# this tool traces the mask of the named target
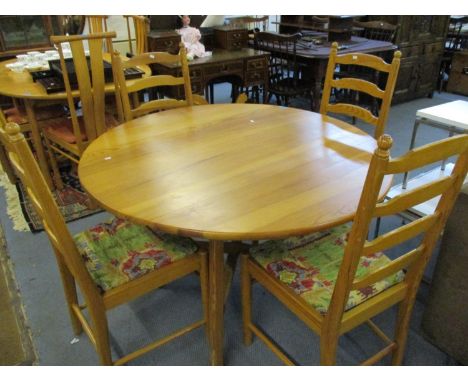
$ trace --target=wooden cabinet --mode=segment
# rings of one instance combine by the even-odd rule
[[[451,70],[447,86],[447,91],[464,95],[468,95],[468,51],[460,51],[453,54]]]
[[[164,51],[169,52],[174,54],[179,51],[179,45],[181,41],[181,36],[177,32],[173,31],[151,31],[148,35],[148,48],[150,52]]]
[[[215,27],[214,30],[215,46],[222,49],[231,50],[241,49],[247,47],[248,39],[248,30],[245,28],[237,28],[229,26],[223,26],[221,27]]]
[[[50,36],[56,34],[63,34],[63,26],[60,21],[60,16],[10,16],[0,15],[0,57],[14,56],[23,52],[30,50],[42,50],[51,48]]]
[[[417,98],[427,96],[431,96],[436,86],[438,78],[440,65],[443,53],[443,47],[447,31],[449,20],[449,16],[373,16],[368,17],[369,20],[383,20],[398,25],[398,30],[394,42],[402,52],[401,64],[398,79],[393,97],[393,103],[405,102]]]

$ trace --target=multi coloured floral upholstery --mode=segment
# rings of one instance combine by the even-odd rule
[[[197,246],[191,239],[163,233],[156,233],[144,226],[134,224],[126,220],[115,218],[108,222],[99,224],[74,236],[78,249],[84,260],[91,277],[102,291],[107,291],[156,269],[166,266],[193,254],[197,251]]]
[[[323,314],[327,312],[344,253],[344,248],[346,244],[350,226],[346,224],[326,231],[299,237],[294,237],[283,240],[273,240],[264,242],[250,249],[251,255],[266,271],[288,286],[297,294],[318,311]],[[373,296],[403,280],[405,274],[401,271],[389,277],[367,287],[351,292],[345,309],[349,310]],[[356,275],[357,280],[389,263],[389,259],[381,252],[361,258]]]

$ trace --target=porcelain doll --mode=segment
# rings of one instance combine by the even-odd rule
[[[190,17],[186,15],[180,17],[182,23],[182,27],[176,31],[181,35],[181,39],[185,46],[187,50],[187,57],[190,61],[195,57],[204,57],[210,55],[210,52],[206,52],[204,45],[200,42],[201,36],[200,31],[196,28],[190,26]]]

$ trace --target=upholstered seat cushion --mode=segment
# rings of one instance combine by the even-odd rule
[[[144,275],[151,271],[164,267],[195,253],[198,247],[191,239],[163,233],[156,233],[144,226],[134,224],[126,220],[115,218],[108,222],[99,224],[74,236],[78,249],[84,260],[91,277],[102,291],[106,291]]]
[[[48,121],[46,125],[42,128],[49,134],[55,137],[68,143],[73,144],[77,142],[76,137],[73,132],[72,121],[70,118],[62,118]],[[106,114],[105,117],[105,123],[107,128],[113,127],[117,126],[118,123],[112,115]],[[83,119],[81,116],[77,118],[79,123],[81,134],[81,139],[86,142],[87,138]]]
[[[326,231],[299,237],[294,237],[283,240],[273,240],[264,242],[250,249],[251,256],[269,273],[285,284],[314,308],[322,314],[327,312],[344,253],[344,248],[346,244],[350,226],[346,224]],[[351,291],[345,310],[349,310],[375,295],[403,280],[405,274],[401,271],[364,289]],[[391,261],[381,252],[361,258],[356,275],[357,280],[385,265]]]

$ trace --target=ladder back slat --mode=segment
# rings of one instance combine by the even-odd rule
[[[392,261],[388,264],[374,272],[360,279],[353,282],[351,289],[358,290],[366,287],[394,274],[412,264],[423,251],[423,246],[420,246]]]
[[[395,214],[410,208],[433,198],[441,194],[454,184],[455,179],[452,177],[444,177],[444,178],[422,185],[412,190],[407,191],[399,195],[394,197],[388,201],[378,204],[375,209],[374,217],[386,216]]]
[[[364,92],[374,97],[382,99],[386,93],[375,84],[371,82],[354,78],[343,78],[341,79],[336,79],[331,81],[331,85],[336,88],[341,89],[346,89],[355,90],[360,92]]]
[[[380,236],[376,239],[365,243],[363,250],[363,255],[366,256],[382,251],[388,248],[393,247],[430,229],[439,219],[440,215],[437,212],[431,215],[428,215],[390,232]]]

